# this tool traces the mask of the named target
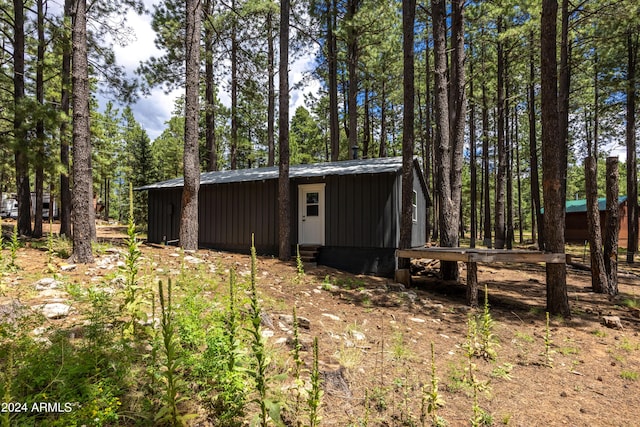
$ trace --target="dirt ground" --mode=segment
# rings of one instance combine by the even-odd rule
[[[567,267],[568,290],[572,313],[572,319],[551,318],[548,331],[546,327],[544,265],[478,265],[479,287],[487,286],[491,316],[494,321],[492,332],[497,340],[495,360],[473,358],[471,366],[466,355],[469,309],[465,305],[465,283],[445,283],[437,278],[437,268],[428,269],[424,276],[415,276],[412,287],[405,289],[390,279],[353,275],[321,266],[306,265],[304,278],[297,283],[295,262],[282,262],[270,257],[258,257],[258,287],[266,311],[274,321],[272,343],[275,347],[287,333],[278,328],[278,316],[290,314],[295,305],[299,316],[309,319],[310,328],[303,331],[303,340],[319,337],[320,368],[323,372],[322,426],[366,425],[381,426],[419,425],[423,393],[431,387],[431,343],[434,349],[436,374],[439,379],[439,392],[444,402],[438,413],[451,426],[469,425],[475,399],[494,425],[525,426],[627,426],[640,424],[640,267],[619,264],[619,296],[613,299],[591,292],[589,272]],[[23,267],[15,281],[28,281],[42,275],[47,253],[28,242],[18,252],[17,264]],[[194,254],[205,262],[245,271],[249,269],[249,256],[202,250]],[[179,264],[174,248],[143,245],[144,262],[169,268]],[[103,273],[90,266],[79,265],[75,270],[63,273],[67,281],[84,283]],[[117,246],[125,228],[99,225],[99,238]],[[619,316],[622,330],[603,326],[603,316]],[[15,296],[0,293],[0,304]],[[311,364],[311,351],[304,351],[305,362]],[[481,386],[471,387],[471,374]],[[461,278],[466,277],[461,263]]]

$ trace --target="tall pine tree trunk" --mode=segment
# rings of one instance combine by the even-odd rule
[[[268,157],[267,166],[274,166],[275,162],[275,65],[274,30],[273,17],[274,11],[269,11],[267,15],[267,24],[268,51],[267,55],[268,59],[268,90],[267,125]]]
[[[415,86],[414,75],[414,37],[415,11],[416,5],[415,0],[403,0],[402,5],[403,47],[403,101],[404,105],[403,124],[402,155],[403,159],[402,176],[401,214],[399,248],[406,249],[411,248],[413,205],[413,166],[415,105],[414,90]],[[409,259],[400,258],[398,262],[398,269],[409,269]]]
[[[603,293],[607,287],[607,280],[602,249],[602,236],[600,220],[600,212],[598,207],[597,174],[597,159],[593,156],[585,158],[585,187],[587,199],[587,222],[590,250],[592,288],[595,293]]]
[[[13,77],[14,95],[14,121],[13,125],[14,137],[15,170],[16,176],[18,211],[17,230],[20,235],[31,235],[31,212],[30,208],[31,200],[29,178],[29,168],[27,132],[25,126],[24,108],[23,104],[25,97],[25,36],[24,27],[25,21],[23,0],[14,0],[14,43],[13,47],[14,71]]]
[[[473,60],[469,61],[469,73],[471,77],[469,83],[469,135],[470,157],[470,238],[470,247],[475,249],[477,234],[477,173],[476,150],[476,117],[474,93]],[[472,46],[472,42],[470,39],[470,46]]]
[[[38,117],[36,124],[36,130],[35,193],[36,193],[33,236],[37,238],[41,237],[43,233],[43,212],[44,174],[45,142],[45,125],[43,117]],[[44,107],[44,63],[45,47],[46,43],[44,31],[44,0],[37,0],[36,4],[37,12],[37,33],[38,39],[36,73],[36,98],[39,105]],[[52,205],[50,200],[49,215],[52,215],[51,209]]]
[[[451,178],[454,172],[452,166],[452,151],[450,135],[449,116],[450,109],[448,94],[446,42],[447,27],[446,20],[446,8],[444,0],[433,0],[432,7],[434,50],[436,135],[436,186],[439,190],[439,202],[440,247],[452,247],[457,246],[458,240],[459,224],[456,220],[459,215],[459,206],[455,205]],[[442,277],[446,280],[457,280],[459,275],[456,262],[442,261],[441,266]]]
[[[534,53],[534,36],[532,31],[530,37],[529,75],[528,90],[528,103],[529,141],[530,175],[530,180],[532,204],[538,233],[539,248],[542,249],[544,244],[544,223],[541,204],[538,165],[536,122],[535,95],[535,84],[534,80],[535,76]]]
[[[357,101],[359,83],[358,72],[359,50],[358,39],[355,28],[356,27],[355,16],[358,10],[360,0],[349,0],[347,6],[347,13],[345,17],[347,23],[347,63],[349,80],[348,85],[348,130],[349,153],[355,153],[358,147],[358,99]],[[353,158],[353,154],[350,154],[349,158]]]
[[[489,154],[489,116],[486,83],[483,78],[482,87],[482,151],[483,195],[483,245],[488,248],[492,247],[491,212],[490,181]],[[482,50],[482,73],[484,76],[485,70],[485,48],[483,43]]]
[[[231,130],[230,153],[230,168],[233,170],[237,169],[238,134],[238,79],[237,75],[238,61],[238,49],[239,51],[237,36],[237,17],[235,16],[236,6],[235,0],[232,0],[231,5],[232,12],[234,13],[231,25]]]
[[[215,129],[216,123],[215,106],[216,97],[215,92],[214,69],[213,57],[214,55],[214,30],[211,22],[207,22],[204,28],[204,44],[205,66],[205,143],[207,154],[207,171],[218,171],[218,157],[216,135]],[[204,3],[204,12],[205,20],[214,19],[214,12],[213,8],[214,4],[213,0],[206,0]]]
[[[543,189],[545,205],[544,220],[544,229],[545,235],[544,250],[553,253],[564,253],[565,209],[565,203],[562,190],[562,182],[565,175],[567,166],[558,152],[562,150],[563,142],[557,138],[561,134],[559,129],[558,98],[557,87],[558,81],[556,51],[556,24],[558,4],[556,0],[543,0],[542,4],[541,27],[546,29],[541,33],[541,67],[542,129],[543,183]],[[567,318],[571,316],[568,299],[566,283],[566,264],[547,264],[546,269],[547,297],[547,311],[553,315],[560,315]]]
[[[66,119],[61,119],[59,128],[60,136],[60,160],[62,171],[60,174],[60,205],[59,210],[60,230],[59,232],[61,236],[71,237],[71,204],[72,197],[70,187],[69,170],[70,172],[69,153],[68,122]],[[60,77],[61,81],[61,87],[60,110],[65,117],[69,117],[70,109],[71,58],[72,47],[69,36],[71,33],[71,12],[73,0],[65,0],[64,7],[64,18],[65,26],[62,47],[62,65]]]
[[[73,55],[72,85],[73,123],[73,187],[72,214],[73,236],[73,259],[80,263],[93,263],[93,257],[91,243],[95,226],[95,216],[93,200],[93,185],[91,161],[90,120],[90,91],[88,75],[88,68],[86,0],[76,0],[75,5],[75,13],[73,27],[72,47]]]
[[[505,235],[505,194],[507,169],[505,133],[505,121],[504,70],[504,55],[503,42],[498,40],[497,49],[497,107],[498,111],[497,126],[497,144],[498,160],[496,180],[495,205],[495,246],[498,250],[504,248],[506,236]],[[502,32],[502,20],[499,16],[497,26],[499,36]]]
[[[630,29],[627,34],[627,74],[626,103],[626,132],[627,160],[626,164],[627,170],[627,218],[628,226],[627,263],[633,263],[635,254],[638,250],[638,240],[639,236],[638,223],[639,216],[638,207],[637,161],[636,144],[636,71],[639,46],[638,33],[633,33]]]
[[[335,32],[336,24],[336,18],[337,0],[326,0],[327,18],[327,51],[329,91],[329,122],[330,134],[331,160],[335,161],[339,160],[340,144],[339,116],[338,111],[338,88],[337,65],[337,45]]]
[[[606,161],[606,204],[604,254],[604,260],[607,279],[605,292],[610,295],[617,295],[618,291],[617,267],[618,261],[618,238],[620,225],[618,196],[619,192],[619,184],[618,161],[617,157],[608,157]]]
[[[186,56],[185,98],[184,152],[183,156],[184,178],[184,185],[182,195],[182,205],[179,234],[180,246],[186,250],[198,250],[198,196],[200,185],[199,144],[198,120],[199,114],[199,84],[201,17],[201,0],[186,0],[186,23],[185,46]]]
[[[289,24],[290,4],[289,0],[281,0],[279,45],[280,49],[279,78],[279,119],[278,123],[279,129],[279,181],[278,185],[279,191],[278,201],[279,207],[279,259],[285,261],[289,260],[291,256],[291,246],[290,225],[291,221],[289,168],[290,160],[289,133],[289,81],[288,77],[289,65]]]

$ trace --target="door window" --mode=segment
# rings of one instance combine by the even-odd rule
[[[306,194],[306,217],[315,217],[319,216],[319,192],[310,192]]]

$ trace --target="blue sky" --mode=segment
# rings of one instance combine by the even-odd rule
[[[152,56],[158,56],[162,54],[154,45],[155,34],[151,27],[151,16],[140,16],[130,11],[127,17],[128,24],[133,30],[135,34],[134,40],[125,47],[115,46],[116,57],[119,64],[124,67],[131,76],[141,62]],[[165,130],[165,122],[169,119],[174,108],[174,100],[183,93],[182,89],[167,94],[160,88],[153,88],[149,96],[143,96],[131,107],[137,120],[147,132],[152,141]],[[307,55],[290,64],[289,82],[292,87],[303,79],[306,73],[313,67],[314,59],[312,55]],[[302,93],[317,92],[320,84],[316,81],[311,81],[304,89],[291,91],[290,114],[293,115],[297,107],[304,104],[304,97]],[[230,105],[229,93],[221,92],[220,97],[223,104]],[[144,0],[145,5],[148,10],[152,10],[154,4],[158,3],[158,0]]]

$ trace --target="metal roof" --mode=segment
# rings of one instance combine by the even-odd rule
[[[299,178],[320,177],[330,175],[346,175],[369,174],[396,173],[402,169],[402,157],[380,158],[331,162],[290,166],[289,178]],[[279,167],[264,167],[248,169],[207,172],[200,174],[200,185],[221,184],[227,183],[259,181],[277,179],[279,175]],[[183,178],[177,178],[136,188],[136,190],[145,190],[175,188],[183,187]]]
[[[586,206],[587,202],[586,199],[581,199],[579,200],[571,200],[566,202],[566,213],[586,212],[587,208]],[[606,211],[606,198],[598,198],[598,207],[599,211]],[[623,202],[627,200],[627,196],[620,196],[618,199],[618,205],[622,204]]]

